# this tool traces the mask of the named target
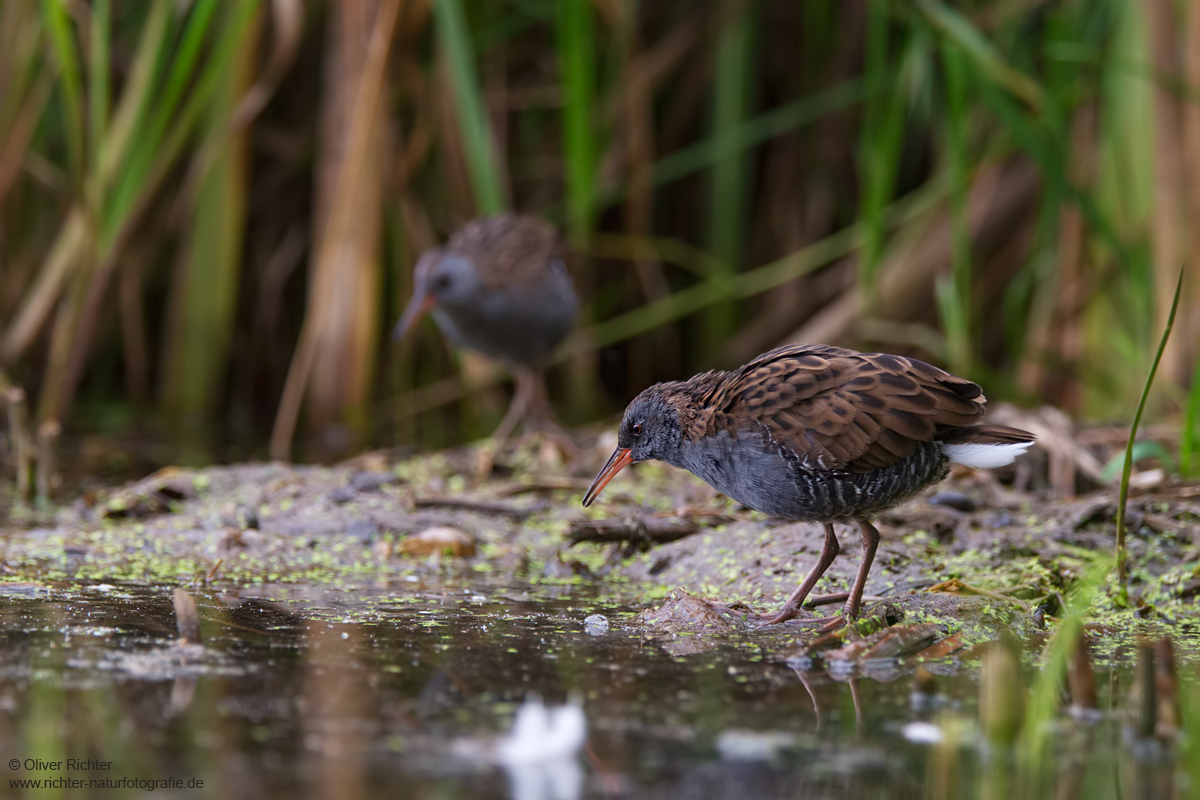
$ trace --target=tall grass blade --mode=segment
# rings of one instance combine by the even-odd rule
[[[171,38],[169,10],[155,5],[150,8],[144,21],[136,50],[118,103],[104,136],[96,168],[98,182],[107,188],[106,195],[115,195],[113,201],[104,205],[106,223],[102,224],[100,237],[102,250],[114,240],[116,222],[126,216],[159,150],[161,128],[165,128],[170,106],[167,98],[154,103],[155,116],[148,118],[166,51]],[[202,35],[207,21],[203,13],[209,6],[200,2],[193,10],[186,30]],[[180,47],[176,52],[176,58],[186,57],[190,48]],[[131,146],[136,135],[138,146]],[[180,66],[178,59],[172,65]]]
[[[883,257],[885,238],[884,210],[892,198],[898,171],[903,140],[906,105],[891,55],[895,50],[891,43],[890,28],[890,12],[886,4],[872,3],[867,5],[867,37],[865,57],[865,77],[868,87],[868,97],[863,109],[861,195],[860,217],[864,235],[864,248],[859,262],[858,283],[868,309],[873,306],[879,267]]]
[[[160,184],[202,122],[223,70],[236,56],[241,38],[257,13],[260,3],[256,0],[234,4],[233,16],[224,36],[218,38],[202,64],[196,60],[199,54],[191,44],[192,38],[201,38],[216,28],[211,9],[202,4],[193,10],[184,32],[184,45],[173,52],[170,73],[162,101],[153,103],[153,113],[145,123],[136,127],[136,142],[129,145],[129,170],[122,170],[122,177],[105,230],[105,241],[114,241]],[[178,81],[190,75],[193,82],[185,96]],[[179,105],[175,113],[168,112],[178,101]]]
[[[163,353],[163,395],[185,448],[184,460],[204,463],[211,460],[212,434],[205,426],[224,391],[226,366],[233,337],[238,286],[240,281],[247,197],[246,136],[242,131],[226,142],[230,119],[251,81],[251,71],[256,61],[258,25],[239,32],[233,6],[227,6],[217,33],[228,36],[240,36],[237,58],[222,67],[220,79],[212,96],[201,137],[221,141],[224,146],[202,180],[189,215],[190,222],[182,267],[176,274],[171,315],[167,319],[168,333]],[[206,149],[200,146],[196,158],[205,158]]]
[[[23,170],[24,160],[54,86],[53,67],[48,67],[43,57],[45,32],[42,15],[38,9],[29,5],[8,4],[0,6],[0,52],[8,54],[7,60],[0,60],[0,209]]]
[[[1133,463],[1133,452],[1137,432],[1154,380],[1155,375],[1167,345],[1175,320],[1183,285],[1184,267],[1181,266],[1165,328],[1154,359],[1144,384],[1135,415],[1132,422],[1126,447],[1118,498],[1116,522],[1115,558],[1119,584],[1120,600],[1124,603],[1128,603],[1127,588],[1128,573],[1127,568],[1126,533],[1125,521],[1128,495]]]
[[[126,84],[112,124],[116,135],[105,137],[102,162],[91,181],[100,188],[84,197],[86,203],[93,195],[106,194],[110,175],[104,172],[105,163],[119,163],[128,152],[138,158],[148,151],[153,154],[149,161],[150,169],[140,175],[140,184],[123,183],[134,192],[124,196],[135,201],[129,205],[105,202],[92,214],[101,220],[100,234],[94,251],[84,263],[88,284],[76,306],[76,319],[55,329],[55,337],[72,335],[73,345],[61,371],[61,386],[48,380],[44,396],[43,415],[60,415],[71,404],[90,341],[124,238],[149,206],[162,180],[173,167],[184,146],[196,133],[222,79],[242,44],[261,3],[255,0],[231,6],[206,60],[197,63],[192,84],[178,119],[168,126],[169,139],[154,149],[143,145],[150,107],[170,31],[169,19],[152,7],[147,15],[135,63]],[[221,266],[237,266],[237,251],[221,254]],[[206,386],[205,391],[215,391],[216,383]],[[220,345],[219,335],[212,340]],[[197,300],[206,293],[200,290]]]
[[[1191,386],[1186,406],[1180,441],[1180,471],[1184,478],[1192,479],[1200,475],[1200,360],[1199,358],[1193,370]]]
[[[959,374],[970,374],[973,356],[971,293],[972,285],[970,241],[967,218],[968,183],[967,120],[967,75],[962,55],[954,44],[943,40],[941,50],[945,79],[946,104],[945,123],[947,159],[950,173],[951,197],[952,272],[949,280],[938,281],[937,295],[952,368]]]
[[[1098,556],[1071,589],[1067,599],[1067,606],[1053,636],[1043,651],[1041,662],[1032,686],[1028,711],[1018,741],[1020,745],[1019,754],[1024,779],[1035,780],[1040,776],[1049,757],[1047,739],[1054,734],[1053,720],[1058,712],[1069,660],[1080,636],[1084,635],[1084,622],[1096,598],[1112,571],[1113,562],[1103,556]]]
[[[934,0],[921,0],[919,8],[935,27],[960,47],[965,54],[978,64],[995,85],[1003,86],[1006,91],[1019,98],[1036,112],[1044,102],[1042,90],[1035,80],[1009,64],[996,50],[992,43],[966,18],[955,8]]]
[[[706,138],[663,157],[654,163],[652,184],[657,187],[671,183],[710,166],[734,153],[755,147],[783,134],[793,132],[832,114],[849,108],[867,98],[867,86],[862,80],[854,79],[825,90],[813,93],[744,120],[735,128],[725,130],[719,142]],[[615,195],[609,201],[619,199],[620,195]]]
[[[83,114],[82,83],[78,48],[75,42],[67,11],[61,0],[43,0],[42,5],[46,28],[49,33],[59,74],[59,88],[61,92],[69,171],[73,181],[81,181],[84,172],[86,131]]]
[[[507,206],[502,188],[500,172],[485,104],[477,76],[472,44],[460,0],[435,0],[433,8],[439,44],[447,58],[454,94],[454,99],[478,214],[492,214],[500,212]]]
[[[861,224],[855,224],[782,258],[738,274],[731,278],[718,275],[677,291],[667,298],[632,310],[597,324],[589,331],[588,340],[602,347],[618,342],[699,311],[730,297],[745,298],[762,293],[816,270],[863,247],[866,237]],[[884,216],[885,230],[908,223],[919,218],[945,199],[945,188],[937,183],[889,206]],[[656,256],[665,259],[665,253],[659,251]]]
[[[747,176],[745,151],[728,147],[724,142],[743,125],[750,102],[748,94],[752,55],[751,44],[753,15],[748,5],[737,0],[727,0],[722,6],[722,13],[729,16],[722,24],[717,45],[712,146],[719,155],[714,156],[710,182],[707,226],[709,248],[719,265],[721,277],[732,278],[738,271],[742,261],[746,219],[750,218],[746,208]],[[705,315],[704,336],[708,347],[718,348],[734,331],[737,321],[737,305],[731,300],[713,303]]]
[[[590,236],[595,213],[595,117],[593,110],[595,91],[595,49],[591,0],[561,0],[557,4],[557,32],[563,96],[563,140],[568,208],[567,228],[569,237],[577,246],[585,247]]]
[[[108,127],[109,99],[109,81],[110,59],[109,47],[111,36],[111,12],[109,0],[95,0],[92,7],[88,77],[89,83],[88,95],[89,112],[89,160],[92,165],[99,165],[103,139]],[[95,197],[97,203],[103,203],[103,197]],[[92,187],[95,192],[100,187]]]
[[[1088,224],[1098,234],[1101,241],[1111,249],[1114,257],[1120,261],[1133,262],[1137,257],[1118,233],[1118,228],[1096,203],[1089,192],[1072,181],[1066,173],[1066,165],[1070,162],[1064,151],[1065,143],[1061,138],[1057,139],[1039,127],[1039,119],[1030,117],[1017,107],[1010,98],[1000,92],[992,84],[982,83],[980,87],[982,97],[1005,125],[1022,151],[1031,156],[1046,174],[1061,182],[1066,196],[1078,205]]]

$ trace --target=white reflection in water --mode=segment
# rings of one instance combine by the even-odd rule
[[[583,773],[577,754],[586,742],[586,718],[578,701],[554,708],[547,708],[539,697],[533,696],[518,710],[510,734],[497,744],[498,760],[508,772],[513,799],[518,800],[575,800],[581,796],[583,785]]]

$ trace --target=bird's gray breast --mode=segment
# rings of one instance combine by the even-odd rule
[[[779,518],[800,521],[825,521],[846,520],[887,509],[905,500],[925,487],[944,478],[948,470],[948,462],[934,442],[922,443],[911,456],[894,465],[861,473],[832,469],[813,469],[770,441],[765,435],[742,431],[736,440],[725,430],[684,445],[673,464],[689,470],[723,493],[749,507]]]
[[[789,519],[804,519],[805,498],[799,495],[791,467],[776,448],[758,434],[742,432],[736,440],[726,430],[684,444],[677,463],[671,463],[690,471],[703,479],[716,489],[744,505],[767,514]]]
[[[433,309],[433,316],[445,335],[457,344],[480,352],[492,358],[513,364],[534,365],[548,357],[569,331],[578,309],[578,302],[565,267],[559,262],[537,280],[493,288],[482,287],[467,301],[459,304],[443,303]]]

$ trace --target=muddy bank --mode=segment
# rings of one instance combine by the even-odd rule
[[[717,640],[746,639],[780,654],[799,654],[817,638],[816,626],[802,621],[757,631],[750,612],[774,608],[795,588],[819,550],[822,533],[817,525],[784,523],[740,507],[684,472],[656,464],[641,464],[613,483],[593,509],[580,508],[582,492],[609,449],[605,441],[568,468],[543,462],[534,450],[511,453],[487,479],[476,478],[477,451],[471,449],[402,458],[376,452],[335,467],[251,464],[193,470],[169,469],[137,482],[87,495],[39,526],[5,531],[0,557],[9,592],[57,581],[126,581],[226,588],[263,584],[409,579],[508,588],[591,584],[597,612],[609,601],[647,609],[636,622],[648,636],[684,640],[683,651]],[[935,626],[937,643],[955,635],[963,648],[1008,630],[1029,638],[1054,625],[1080,576],[1112,550],[1115,491],[1060,502],[1010,490],[989,474],[963,470],[911,503],[882,515],[878,523],[883,539],[866,591],[880,625]],[[1190,652],[1200,587],[1200,487],[1176,487],[1133,499],[1131,608],[1118,608],[1108,591],[1092,609],[1092,626],[1115,647],[1126,647],[1141,633],[1170,630]],[[860,559],[856,530],[838,527],[843,550],[816,591],[828,596],[847,590]],[[682,596],[722,601],[722,609],[679,600]],[[816,617],[838,606],[813,608]]]

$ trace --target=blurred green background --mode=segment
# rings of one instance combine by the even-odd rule
[[[116,458],[128,439],[147,443],[161,462],[266,456],[330,459],[369,445],[441,446],[488,434],[504,411],[507,388],[501,368],[451,350],[430,323],[399,345],[388,340],[419,254],[471,217],[508,208],[544,216],[563,228],[586,309],[550,378],[559,416],[571,425],[615,415],[646,384],[741,362],[788,340],[911,353],[984,383],[990,399],[1056,405],[1081,418],[1128,419],[1169,308],[1177,270],[1200,250],[1200,64],[1200,3],[1195,0],[1004,0],[950,3],[876,0],[416,0],[117,2],[110,0],[11,0],[0,9],[0,384],[24,391],[33,430],[99,441],[97,458]],[[1189,391],[1200,346],[1200,280],[1189,277],[1161,375],[1156,415],[1184,420],[1183,469],[1192,468],[1199,391]]]

